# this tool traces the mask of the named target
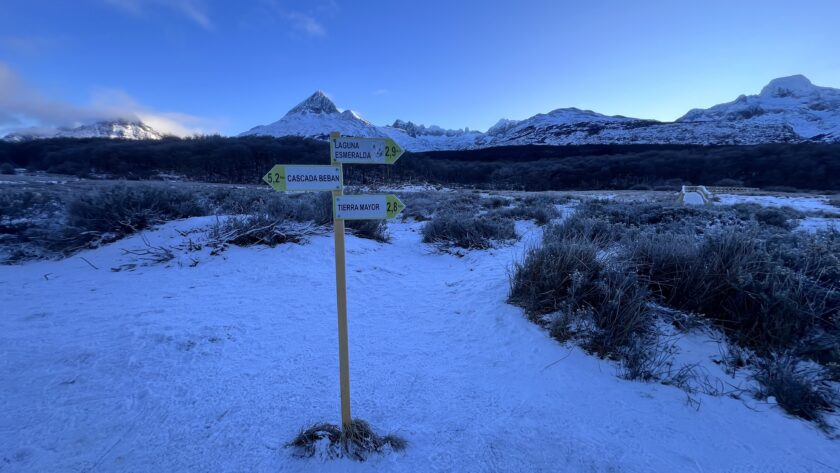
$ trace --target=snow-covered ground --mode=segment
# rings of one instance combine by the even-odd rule
[[[835,472],[840,470],[840,445],[811,424],[785,415],[778,407],[751,400],[700,395],[700,409],[686,403],[685,393],[673,387],[626,381],[616,377],[616,366],[555,342],[506,301],[509,266],[540,233],[530,224],[517,227],[526,236],[517,245],[458,256],[439,253],[420,242],[419,223],[391,223],[392,244],[347,237],[352,406],[354,416],[368,420],[380,432],[395,432],[410,442],[405,452],[372,457],[368,462],[295,458],[282,446],[302,428],[318,421],[339,422],[339,394],[332,237],[315,235],[308,244],[229,249],[220,256],[210,256],[208,250],[182,254],[167,265],[146,265],[121,249],[145,248],[140,235],[60,261],[42,261],[0,268],[0,472],[112,472],[121,471],[202,472],[355,471],[508,472],[553,471],[586,472]],[[185,239],[175,231],[208,225],[213,219],[200,218],[168,224],[145,235],[151,244],[177,245]],[[691,346],[703,353],[702,343],[693,338]]]
[[[840,215],[840,207],[833,206],[828,201],[828,197],[819,195],[812,196],[808,195],[753,195],[731,194],[720,194],[715,196],[719,198],[718,205],[732,205],[742,203],[752,203],[761,205],[767,207],[790,207],[796,210],[807,212],[821,211]]]

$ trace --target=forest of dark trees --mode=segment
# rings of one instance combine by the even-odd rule
[[[840,144],[771,144],[751,146],[607,145],[575,146],[521,146],[462,151],[407,153],[393,166],[346,165],[347,184],[411,182],[526,190],[611,189],[673,187],[682,183],[713,185],[721,182],[762,188],[777,187],[824,190],[840,190]],[[158,179],[161,174],[174,174],[198,181],[234,183],[258,183],[272,165],[285,163],[329,164],[329,148],[326,142],[297,138],[246,137],[232,138],[214,136],[188,139],[169,138],[157,141],[137,141],[98,139],[54,139],[19,142],[0,142],[0,167],[15,168],[88,177],[103,176],[128,179]]]

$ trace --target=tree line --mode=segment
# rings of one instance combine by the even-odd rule
[[[840,190],[840,144],[770,144],[750,146],[613,145],[500,147],[474,150],[407,153],[393,166],[345,165],[347,184],[422,182],[522,190],[611,189],[671,187],[684,183],[713,184],[723,181],[753,187],[790,187],[802,189]],[[89,177],[104,176],[129,179],[157,179],[162,175],[173,174],[200,181],[234,183],[257,183],[272,165],[279,163],[328,164],[329,145],[325,142],[292,137],[210,137],[140,141],[100,139],[54,139],[19,142],[0,142],[0,167],[5,163],[30,170]]]

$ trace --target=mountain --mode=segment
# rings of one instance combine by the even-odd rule
[[[381,137],[385,136],[379,129],[350,110],[341,111],[336,106],[322,91],[318,91],[290,110],[279,120],[267,125],[257,126],[239,135],[240,136],[263,135],[280,137],[281,136],[296,136],[319,139],[327,139],[331,131],[339,131],[347,135],[369,137]]]
[[[692,110],[674,122],[661,122],[654,120],[605,115],[575,108],[562,108],[521,120],[502,119],[484,133],[467,129],[448,130],[435,126],[418,125],[410,121],[396,120],[391,126],[375,126],[352,111],[340,111],[326,95],[319,91],[289,111],[283,118],[269,125],[255,127],[241,135],[299,136],[326,139],[331,131],[339,131],[347,135],[376,137],[389,136],[410,151],[471,149],[496,146],[542,144],[553,145],[608,144],[664,144],[747,145],[765,143],[814,141],[821,142],[840,142],[840,89],[816,86],[803,76],[797,75],[772,80],[758,95],[740,96],[734,101],[709,108]]]
[[[111,120],[98,122],[73,128],[61,128],[49,130],[40,129],[13,133],[5,136],[4,140],[17,142],[35,139],[52,138],[103,138],[137,140],[157,140],[162,139],[163,135],[146,124],[140,121],[118,120]]]
[[[773,80],[757,95],[747,96],[741,95],[735,101],[714,106],[708,109],[694,109],[676,121],[682,123],[690,122],[747,123],[754,127],[774,126],[787,126],[802,139],[816,141],[840,141],[840,90],[834,88],[815,86],[802,74]]]

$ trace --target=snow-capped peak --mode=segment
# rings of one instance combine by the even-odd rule
[[[803,75],[794,75],[790,76],[774,79],[763,88],[760,95],[767,97],[780,97],[793,96],[797,97],[813,93],[818,91],[819,87],[813,85],[811,81]]]
[[[338,131],[345,135],[374,137],[379,136],[384,136],[378,129],[352,110],[341,110],[335,104],[325,93],[319,90],[287,112],[281,119],[267,125],[260,125],[239,135],[242,136],[257,135],[281,137],[282,136],[296,136],[320,139],[326,139],[331,132]]]
[[[339,113],[339,110],[331,99],[322,91],[318,90],[306,99],[287,112],[286,116],[296,114],[306,113],[327,114]]]
[[[72,128],[66,127],[56,129],[34,128],[26,129],[4,136],[5,141],[25,141],[34,139],[53,138],[103,138],[137,140],[158,140],[163,138],[162,134],[143,122],[138,120],[118,119],[114,120],[105,120]]]

